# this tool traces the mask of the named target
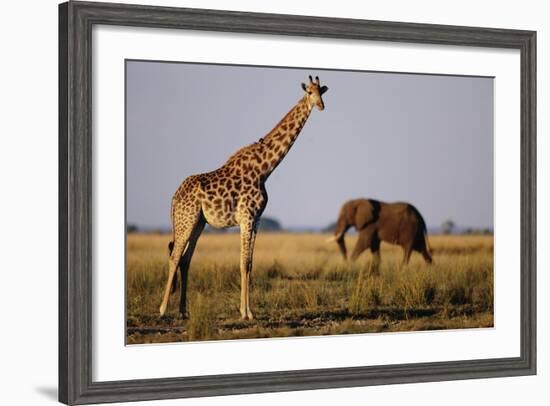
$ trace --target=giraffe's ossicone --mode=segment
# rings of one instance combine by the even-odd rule
[[[172,199],[171,212],[173,238],[169,246],[170,252],[168,277],[159,313],[164,316],[168,302],[169,294],[177,288],[176,270],[179,266],[181,277],[181,292],[179,309],[182,316],[186,317],[186,297],[188,269],[198,239],[206,223],[217,228],[223,228],[239,225],[241,240],[240,270],[241,274],[241,295],[240,312],[243,319],[253,319],[249,304],[249,289],[254,243],[258,221],[267,204],[266,180],[289,151],[307,120],[314,106],[320,110],[324,110],[323,94],[329,89],[325,86],[321,86],[318,77],[314,80],[309,75],[309,84],[301,83],[305,94],[298,102],[270,132],[258,141],[241,149],[231,156],[223,166],[211,172],[191,176],[185,179],[176,191]]]

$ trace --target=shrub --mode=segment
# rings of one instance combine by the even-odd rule
[[[205,340],[214,338],[216,319],[216,312],[212,300],[200,293],[194,294],[190,304],[190,317],[187,324],[188,335],[190,340]]]

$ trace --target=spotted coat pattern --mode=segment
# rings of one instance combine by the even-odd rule
[[[186,313],[186,291],[188,267],[198,238],[206,223],[216,228],[224,228],[239,225],[241,232],[241,302],[240,311],[243,319],[253,319],[249,306],[248,290],[252,265],[252,257],[254,242],[258,221],[266,206],[268,198],[265,186],[266,180],[283,159],[294,143],[315,105],[321,111],[324,107],[321,95],[328,88],[319,86],[318,77],[314,83],[311,78],[308,86],[302,85],[306,93],[275,127],[265,136],[254,143],[239,150],[230,157],[223,166],[211,172],[190,176],[183,181],[172,198],[171,211],[173,238],[170,255],[168,280],[160,310],[161,316],[165,312],[170,291],[174,291],[178,282],[174,275],[179,264],[182,282],[180,304],[180,312],[184,317]]]

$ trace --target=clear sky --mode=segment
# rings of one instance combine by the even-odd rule
[[[237,149],[256,141],[274,127],[304,94],[299,83],[308,81],[307,75],[317,75],[330,90],[324,95],[325,111],[314,110],[292,149],[266,182],[269,200],[264,216],[275,217],[286,227],[323,227],[335,220],[342,203],[352,198],[365,197],[388,201],[407,201],[415,205],[423,215],[429,227],[437,227],[448,218],[463,227],[493,228],[493,79],[489,78],[299,69],[127,61],[127,222],[146,228],[168,227],[171,198],[178,186],[188,175],[215,170]]]

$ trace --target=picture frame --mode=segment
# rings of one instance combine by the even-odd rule
[[[531,31],[419,24],[317,17],[98,3],[70,2],[59,5],[59,400],[66,404],[79,404],[193,397],[330,388],[526,375],[536,374],[536,33]],[[94,257],[92,246],[92,184],[93,180],[92,159],[93,148],[92,137],[92,27],[98,24],[107,25],[241,33],[249,35],[266,34],[336,39],[481,47],[519,50],[521,63],[520,138],[521,169],[520,302],[520,357],[355,367],[312,369],[167,378],[112,381],[94,381],[92,373],[93,346],[92,341],[92,264]]]

